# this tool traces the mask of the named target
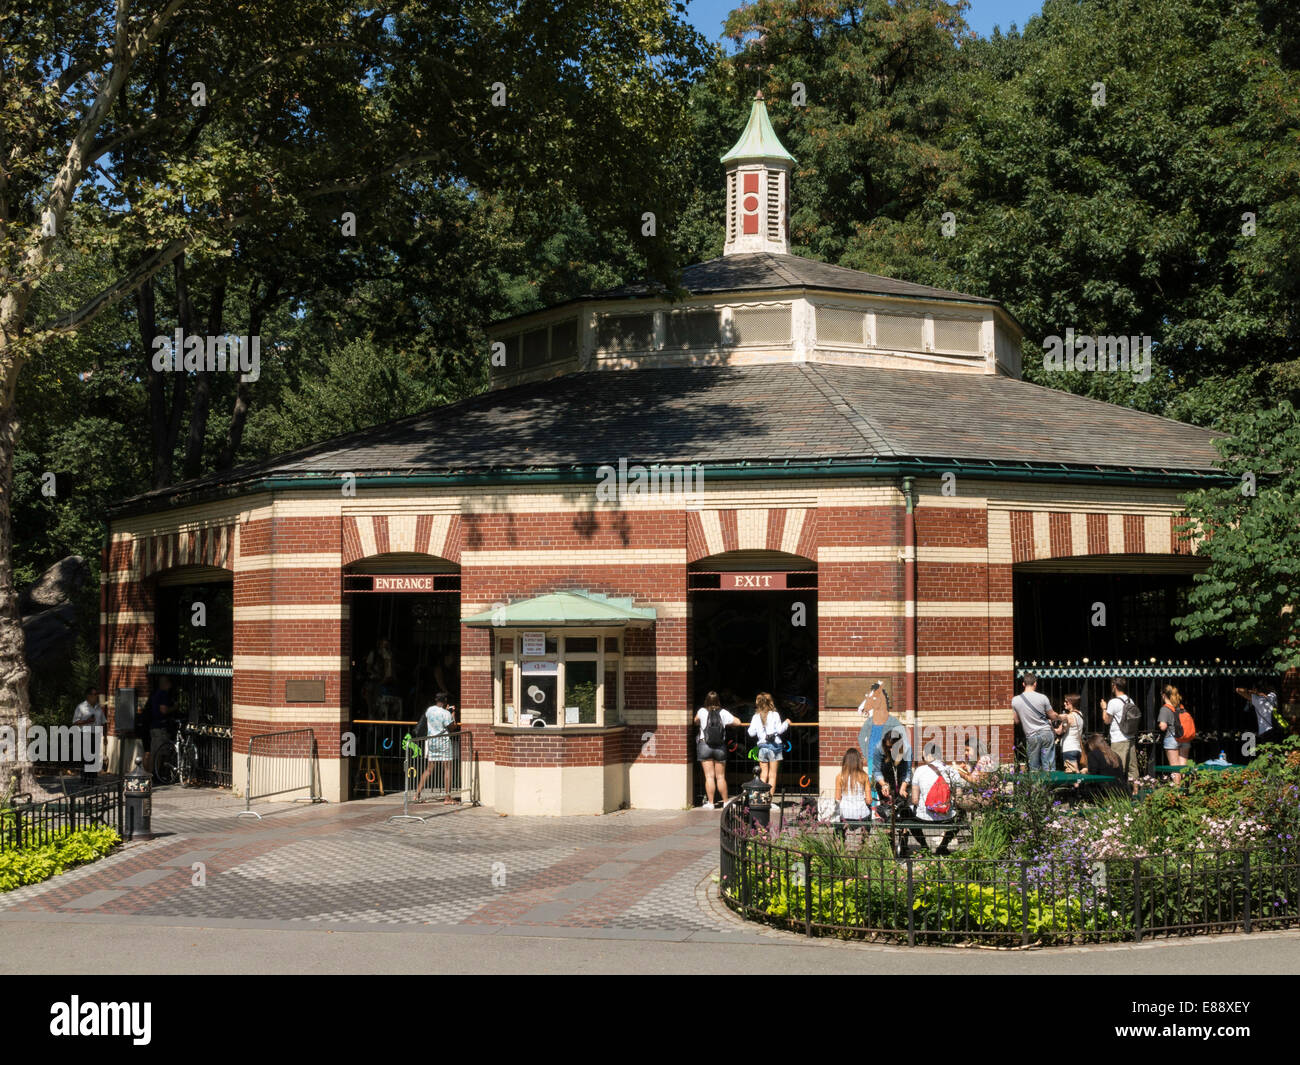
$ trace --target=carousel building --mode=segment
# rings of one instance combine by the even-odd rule
[[[828,794],[844,750],[857,742],[860,699],[882,679],[898,716],[946,744],[971,731],[1009,760],[1013,736],[1010,703],[1017,660],[1073,664],[1085,685],[1119,662],[1176,662],[1169,623],[1201,562],[1181,533],[1180,494],[1218,477],[1210,431],[1022,381],[1020,325],[995,300],[862,273],[789,254],[788,217],[793,160],[777,139],[760,98],[726,164],[727,231],[724,255],[683,271],[684,299],[643,284],[602,292],[497,323],[491,332],[493,386],[485,394],[254,465],[127,500],[113,515],[103,566],[102,660],[105,689],[125,706],[169,671],[191,687],[214,746],[225,745],[237,790],[250,737],[263,733],[312,729],[323,796],[330,801],[402,790],[400,736],[439,690],[448,691],[471,743],[482,802],[510,814],[601,813],[625,806],[680,809],[701,799],[691,716],[711,689],[747,720],[756,692],[769,690],[792,722],[783,785]],[[737,729],[728,768],[734,786],[751,768],[748,736]],[[187,629],[195,602],[208,608],[200,654]],[[1199,647],[1201,669],[1225,652]]]

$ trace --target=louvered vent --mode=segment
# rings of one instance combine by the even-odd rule
[[[767,236],[773,240],[780,240],[782,232],[781,199],[781,186],[783,175],[775,171],[769,171],[767,175]]]

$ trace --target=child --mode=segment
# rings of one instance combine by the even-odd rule
[[[771,793],[775,797],[779,764],[783,757],[784,742],[779,738],[789,728],[789,722],[781,719],[770,694],[765,692],[758,694],[755,701],[756,711],[748,730],[749,735],[755,736],[758,742],[758,755],[760,766],[760,779],[771,787]]]

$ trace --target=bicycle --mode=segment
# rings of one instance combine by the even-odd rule
[[[178,783],[184,788],[194,783],[197,760],[197,744],[193,736],[185,726],[181,725],[155,755],[153,772],[156,782],[162,785],[169,785]]]

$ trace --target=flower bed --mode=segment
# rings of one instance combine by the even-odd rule
[[[1179,785],[1160,788],[1137,799],[1113,797],[1085,806],[1068,806],[1045,787],[1019,780],[1016,788],[985,786],[983,803],[973,815],[972,843],[957,855],[894,860],[885,831],[839,838],[831,827],[797,819],[778,833],[745,825],[739,805],[729,803],[722,821],[723,896],[748,917],[814,933],[944,943],[979,942],[1003,945],[1140,940],[1148,936],[1285,926],[1300,922],[1300,740],[1266,747],[1247,771],[1233,774],[1186,774]]]

